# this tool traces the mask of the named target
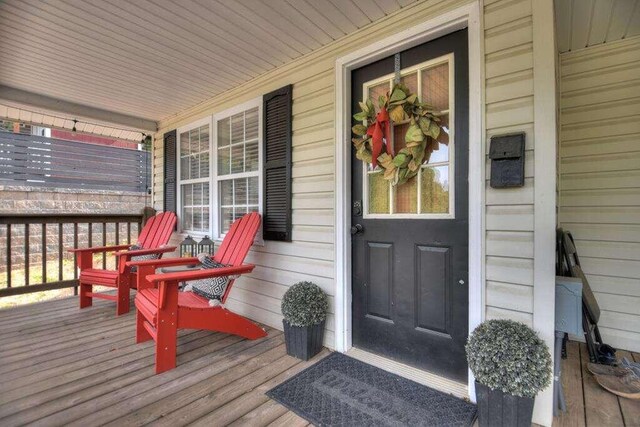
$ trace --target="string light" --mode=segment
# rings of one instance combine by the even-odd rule
[[[117,130],[122,132],[126,132],[137,133],[138,131],[115,127],[109,126],[104,124],[100,124],[86,121],[80,121],[74,118],[73,121],[74,125],[71,132],[77,132],[77,124],[82,123],[86,125],[90,125],[96,127],[101,127],[105,129],[110,129]],[[50,125],[52,124],[47,124],[41,121],[40,122],[34,121],[21,121],[18,119],[13,119],[6,116],[5,120],[14,120],[39,126],[43,125],[47,127],[51,127],[65,129],[64,126],[60,127]],[[45,116],[66,121],[70,119],[67,117],[62,117],[51,114],[42,114]],[[33,111],[28,110],[20,108],[17,110],[28,112],[34,114],[40,114]],[[111,133],[96,133],[96,135],[111,136]],[[131,138],[122,138],[122,139],[130,141],[134,139]],[[141,132],[145,136],[151,136],[145,134]],[[120,138],[122,137],[111,137],[114,138]]]

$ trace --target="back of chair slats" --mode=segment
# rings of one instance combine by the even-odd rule
[[[160,220],[156,225],[156,230],[150,244],[150,248],[156,248],[164,244],[168,243],[171,233],[175,225],[175,214],[172,212],[164,212]]]
[[[226,235],[220,247],[216,252],[214,259],[219,263],[236,266],[242,264],[255,238],[260,224],[260,215],[254,212],[246,215],[233,223],[229,231]]]
[[[158,220],[158,214],[150,218],[149,218],[149,219],[140,232],[138,236],[138,244],[145,248],[144,244],[147,240],[150,233],[155,224]]]
[[[176,215],[172,212],[164,212],[155,216],[149,220],[143,229],[139,237],[138,242],[145,249],[157,248],[161,245],[168,243],[176,222]]]

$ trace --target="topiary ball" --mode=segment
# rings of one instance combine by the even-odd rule
[[[282,313],[286,321],[291,325],[304,327],[314,325],[320,323],[325,320],[328,307],[328,299],[326,293],[318,286],[310,282],[299,282],[290,287],[284,294],[281,305]]]
[[[479,325],[470,336],[466,345],[466,352],[469,366],[477,381],[494,390],[500,390],[511,395],[534,398],[537,393],[549,385],[551,378],[551,357],[546,343],[530,328],[524,324],[509,320],[490,320]]]

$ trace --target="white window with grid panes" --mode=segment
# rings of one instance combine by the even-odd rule
[[[262,126],[261,122],[262,112],[262,97],[215,115],[214,120],[214,128],[216,132],[214,154],[215,158],[213,183],[216,193],[214,228],[214,234],[217,238],[221,238],[227,233],[233,221],[250,212],[261,212],[262,200],[262,152]]]
[[[178,197],[179,217],[182,231],[194,234],[210,234],[210,182],[211,178],[210,167],[211,140],[210,135],[211,117],[178,130],[178,177],[179,193]]]

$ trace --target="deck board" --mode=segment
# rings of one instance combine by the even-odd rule
[[[582,375],[580,353],[580,345],[576,342],[567,342],[567,359],[562,359],[562,382],[565,393],[567,408],[567,412],[553,424],[559,427],[585,427],[585,417],[584,398],[582,384],[583,379]]]
[[[619,397],[618,399],[624,422],[626,427],[640,427],[640,401]],[[634,357],[630,351],[618,350],[616,355],[619,359],[626,358],[631,361],[634,361]]]
[[[305,427],[309,425],[307,421],[291,411],[287,411],[285,414],[280,417],[269,424],[269,427]]]
[[[258,426],[271,424],[278,425],[307,426],[307,422],[266,396],[264,392],[325,356],[327,351],[307,363],[286,355],[283,333],[267,327],[268,337],[253,341],[210,331],[180,330],[178,340],[178,367],[159,375],[154,373],[154,347],[152,341],[135,345],[135,309],[126,315],[115,317],[115,305],[109,301],[94,301],[94,307],[78,310],[77,296],[47,302],[0,310],[0,353],[3,361],[0,370],[0,426],[15,426],[30,423],[34,425],[161,425],[210,424],[213,418],[217,423]]]
[[[251,427],[265,425],[265,423],[271,423],[283,415],[288,411],[287,408],[276,402],[270,399],[266,402],[237,419],[228,425],[235,427],[239,427],[246,426]]]
[[[587,425],[596,426],[624,426],[623,421],[617,396],[601,388],[587,368],[589,360],[589,355],[585,344],[581,343],[580,348],[582,367],[586,420]]]
[[[616,396],[599,386],[592,374],[586,369],[589,361],[588,352],[584,343],[568,342],[567,351],[568,358],[562,361],[562,379],[567,405],[567,411],[554,419],[553,427],[562,427],[566,426],[583,427],[617,426],[624,427],[640,427],[640,401]],[[622,350],[618,350],[616,354],[619,360],[625,357],[640,361],[637,354]]]
[[[278,374],[268,381],[260,383],[256,388],[252,377],[252,387],[243,390],[244,393],[233,401],[229,402],[215,410],[208,413],[191,424],[195,426],[227,425],[270,399],[264,394],[272,388],[286,380],[306,368],[316,363],[317,358],[311,361],[296,363],[294,366],[284,363],[280,365],[274,363],[269,369],[270,374]],[[327,352],[322,352],[319,356],[324,357]]]

